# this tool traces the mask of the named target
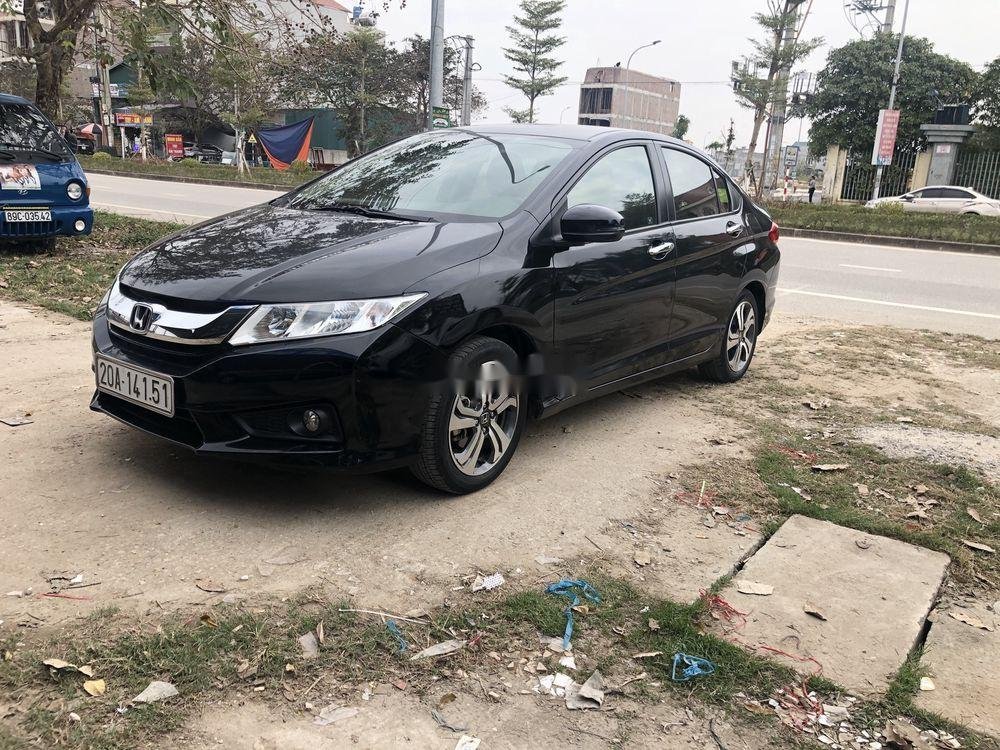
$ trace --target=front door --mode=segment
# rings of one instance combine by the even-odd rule
[[[602,154],[567,192],[562,210],[578,204],[597,204],[616,210],[625,218],[626,234],[620,241],[574,246],[555,254],[555,344],[580,389],[591,390],[667,362],[667,345],[674,273],[669,263],[671,231],[661,218],[662,176],[652,168],[652,148],[643,143],[632,142]]]

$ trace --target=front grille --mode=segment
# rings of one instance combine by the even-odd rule
[[[228,344],[194,345],[173,342],[162,339],[154,338],[109,324],[108,329],[114,344],[124,352],[137,355],[142,358],[167,356],[175,362],[179,356],[186,363],[196,364],[209,361],[230,348]]]
[[[25,238],[46,237],[54,235],[62,229],[62,222],[58,220],[53,220],[46,222],[12,222],[0,221],[0,237],[7,238]]]

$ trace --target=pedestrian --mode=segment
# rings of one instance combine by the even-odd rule
[[[814,195],[816,188],[816,181],[814,173],[810,178],[808,182],[808,202],[812,204]]]

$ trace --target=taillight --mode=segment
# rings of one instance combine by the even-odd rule
[[[777,224],[772,221],[772,224],[768,234],[768,238],[771,243],[776,244],[779,239],[779,228]]]

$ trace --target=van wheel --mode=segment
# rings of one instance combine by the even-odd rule
[[[522,434],[527,410],[522,398],[517,355],[507,344],[492,338],[476,337],[461,346],[452,355],[453,372],[458,376],[432,398],[424,426],[419,457],[412,470],[416,477],[429,486],[445,492],[463,494],[484,488],[501,474],[511,459]]]
[[[714,359],[699,366],[701,374],[712,381],[723,383],[734,382],[742,378],[748,369],[754,355],[759,327],[760,314],[757,308],[756,299],[750,291],[744,290],[739,296],[729,317],[729,322],[720,345],[720,351]]]

